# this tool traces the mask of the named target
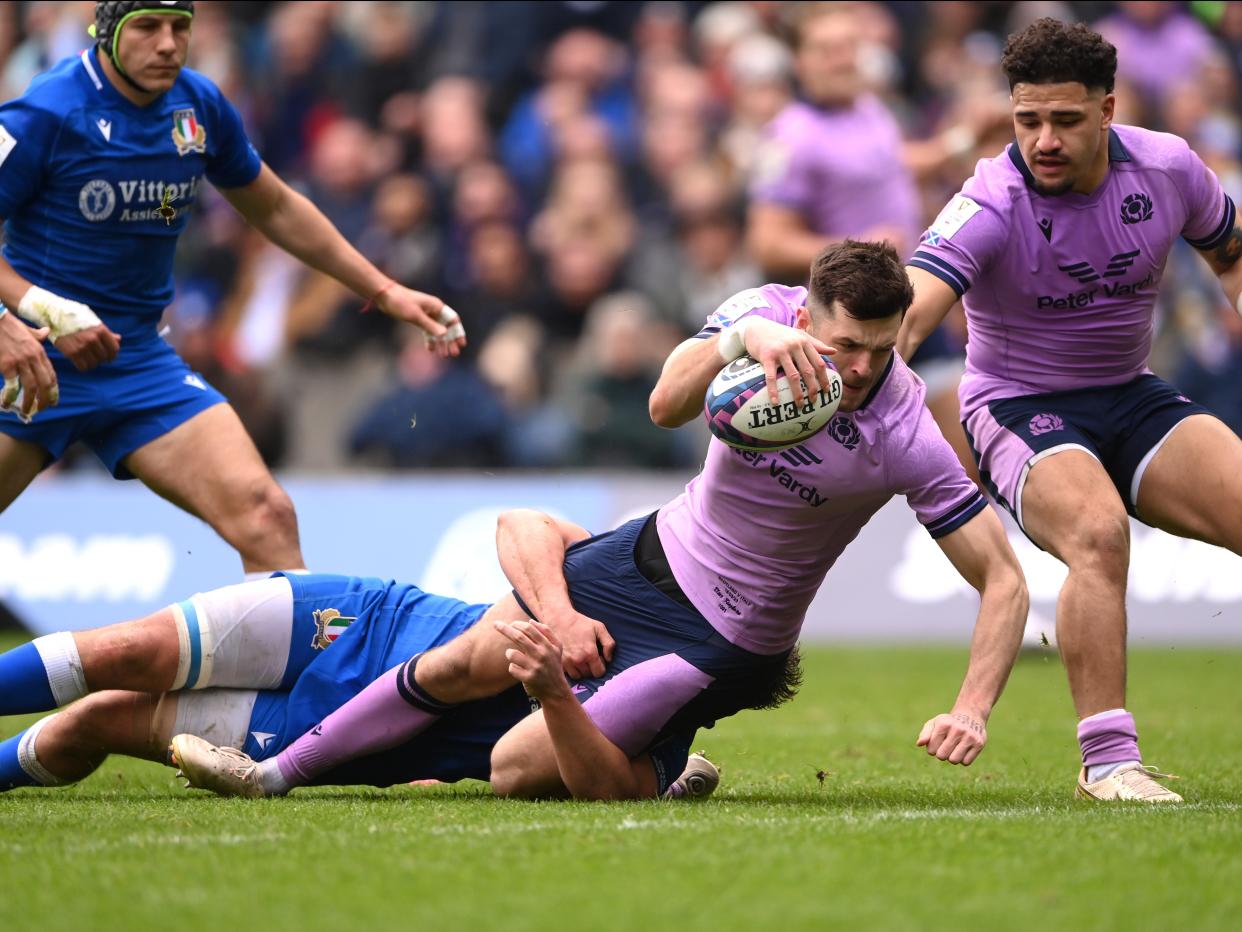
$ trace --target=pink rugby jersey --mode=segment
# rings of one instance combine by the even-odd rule
[[[1167,258],[1178,235],[1198,249],[1213,249],[1225,240],[1234,226],[1235,208],[1215,176],[1180,137],[1123,125],[1112,128],[1109,139],[1109,170],[1103,183],[1091,194],[1040,195],[1033,188],[1031,174],[1015,143],[995,159],[980,161],[975,172],[927,231],[909,264],[942,278],[963,300],[968,322],[967,369],[959,390],[963,417],[992,400],[1070,389],[1121,384],[1146,372],[1153,334],[1153,307]]]
[[[903,137],[895,119],[878,98],[865,94],[849,107],[821,108],[801,101],[787,105],[765,130],[750,191],[752,201],[777,204],[799,212],[813,232],[833,237],[860,236],[880,226],[901,230],[907,249],[914,244],[922,225],[918,192],[902,158]]]
[[[658,532],[674,576],[693,605],[731,643],[760,654],[778,653],[796,644],[806,611],[829,569],[874,513],[894,495],[904,495],[921,522],[935,538],[960,528],[986,505],[926,409],[924,385],[894,353],[888,368],[858,411],[838,414],[823,431],[799,445],[779,451],[746,452],[711,438],[703,470],[658,515]],[[750,314],[792,326],[807,289],[769,285],[736,294],[712,315],[699,335],[706,338]]]

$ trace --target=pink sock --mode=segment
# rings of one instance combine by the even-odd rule
[[[1136,726],[1132,715],[1124,709],[1115,709],[1087,717],[1078,724],[1078,737],[1082,751],[1083,764],[1087,767],[1103,764],[1134,760],[1141,761]]]
[[[290,786],[306,785],[322,774],[349,760],[395,747],[410,739],[438,719],[448,706],[435,710],[410,693],[406,682],[412,681],[416,659],[386,672],[308,732],[297,739],[275,758],[281,774]]]

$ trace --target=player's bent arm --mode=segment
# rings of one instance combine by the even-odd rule
[[[803,326],[810,319],[799,317],[799,326],[789,326],[751,313],[735,321],[720,333],[704,338],[692,338],[679,345],[669,356],[649,400],[649,415],[658,426],[672,428],[685,424],[701,413],[709,384],[725,364],[747,354],[763,365],[771,401],[776,403],[778,370],[799,374],[806,385],[816,385],[825,390],[831,386],[825,357],[837,351],[812,336]],[[794,400],[803,401],[801,383],[795,378],[792,385]]]
[[[682,426],[701,414],[708,385],[724,364],[719,348],[720,334],[705,339],[691,338],[677,346],[666,360],[659,378],[649,398],[649,413],[652,421],[660,427],[672,429]]]
[[[311,267],[330,276],[360,296],[376,303],[385,313],[420,327],[434,347],[445,355],[457,355],[466,340],[458,316],[437,297],[396,285],[349,243],[324,214],[307,198],[283,181],[264,163],[256,180],[240,188],[222,189],[222,193],[246,220],[275,244]]]
[[[571,794],[574,798],[596,800],[630,799],[656,795],[658,789],[651,760],[631,759],[599,730],[573,694],[561,671],[561,645],[552,629],[536,621],[508,623],[499,622],[493,627],[512,645],[506,652],[510,673],[543,706],[540,712],[521,721],[499,741],[493,751],[491,780],[494,790],[500,795],[523,797]]]
[[[571,601],[563,568],[566,546],[590,536],[584,528],[531,509],[515,509],[501,514],[498,519],[496,541],[501,568],[519,596],[537,619],[553,628],[564,645],[565,673],[576,678],[603,675],[606,661],[611,660],[615,644],[605,625],[576,611]]]
[[[908,360],[923,342],[941,323],[958,299],[956,292],[945,282],[923,269],[907,266],[906,272],[914,288],[914,299],[904,318],[897,338],[896,349],[901,358]]]
[[[654,764],[647,754],[631,759],[599,731],[576,699],[571,696],[566,701],[544,703],[543,709],[519,722],[497,744],[492,753],[490,782],[493,790],[499,796],[530,799],[568,796],[585,800],[613,800],[653,798],[659,794]]]
[[[834,241],[832,238],[811,232],[800,212],[785,206],[771,203],[753,202],[748,210],[747,229],[747,244],[752,256],[767,273],[782,279],[791,276],[797,279],[805,278],[807,271],[820,252]]]
[[[986,508],[961,527],[937,541],[958,572],[980,593],[980,605],[971,645],[969,665],[953,711],[975,716],[985,723],[1002,692],[1018,653],[1029,605],[1028,593],[1022,571],[999,519],[992,508]]]
[[[1232,306],[1242,315],[1242,223],[1235,226],[1226,239],[1213,249],[1207,250],[1198,250],[1221,281],[1223,289]]]

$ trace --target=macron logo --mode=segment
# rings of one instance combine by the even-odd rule
[[[111,122],[102,118],[97,120],[97,126],[104,137],[106,141],[110,141],[110,137],[112,126]]]
[[[187,374],[183,380],[184,384],[190,385],[199,389],[205,391],[206,387],[202,380],[196,374]]]
[[[252,730],[251,735],[259,746],[260,750],[265,750],[276,734],[253,731]]]

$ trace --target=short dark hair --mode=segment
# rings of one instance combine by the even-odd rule
[[[1088,90],[1102,89],[1107,93],[1113,92],[1117,63],[1117,49],[1097,32],[1083,23],[1067,24],[1053,18],[1045,17],[1035,21],[1023,30],[1009,37],[1003,51],[1002,67],[1012,90],[1017,83],[1042,84],[1074,82],[1083,84]]]
[[[796,646],[789,650],[780,663],[772,663],[761,669],[756,669],[750,685],[753,691],[745,702],[745,707],[759,710],[774,709],[794,698],[802,685],[803,677],[799,650]]]
[[[883,319],[897,313],[904,313],[913,301],[913,288],[895,248],[885,242],[866,242],[847,239],[828,247],[817,256],[812,265],[808,287],[808,305],[817,310],[830,312],[834,301],[839,302],[851,317],[861,320]]]

